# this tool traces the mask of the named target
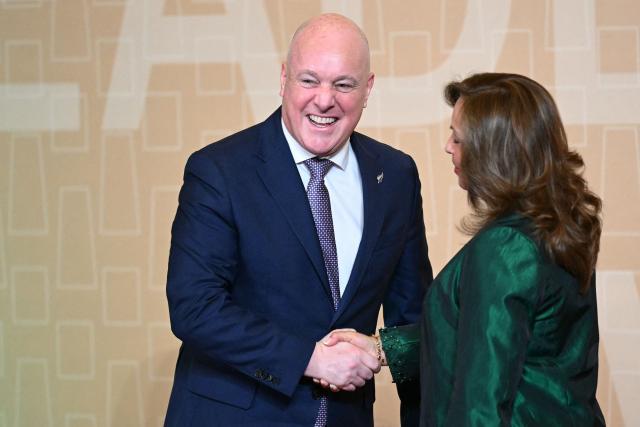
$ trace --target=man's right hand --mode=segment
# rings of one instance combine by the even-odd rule
[[[376,357],[348,342],[339,342],[329,346],[318,341],[305,372],[305,376],[311,377],[331,386],[332,391],[342,390],[351,391],[364,385],[376,373],[380,371],[381,365]]]

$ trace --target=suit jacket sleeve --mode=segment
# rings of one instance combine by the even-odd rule
[[[383,306],[383,310],[385,326],[390,327],[417,323],[420,318],[424,295],[433,278],[432,268],[428,256],[428,249],[426,239],[422,205],[421,188],[418,172],[414,161],[409,158],[411,171],[413,178],[413,191],[412,216],[408,226],[407,236],[402,254],[394,273]],[[420,392],[419,381],[395,381],[401,403],[401,423],[403,427],[418,425],[419,416]]]
[[[314,341],[287,333],[265,319],[235,303],[228,289],[233,286],[238,266],[238,254],[237,231],[234,224],[233,211],[222,174],[214,162],[197,152],[189,158],[185,169],[184,182],[179,197],[179,205],[173,225],[167,285],[167,293],[172,330],[178,338],[204,358],[216,363],[226,365],[286,395],[292,395],[302,376],[315,346]]]
[[[417,323],[420,317],[423,298],[427,287],[433,280],[432,269],[429,261],[422,207],[421,187],[416,166],[413,160],[409,157],[411,173],[413,177],[413,188],[408,190],[413,192],[412,213],[408,226],[403,251],[392,277],[384,302],[384,321],[386,327]]]
[[[511,425],[511,416],[516,389],[522,372],[536,307],[540,298],[544,272],[537,247],[527,236],[512,228],[498,226],[480,234],[465,255],[460,275],[459,288],[459,315],[456,358],[453,375],[453,386],[444,425],[465,425],[472,426],[497,425],[506,426]]]

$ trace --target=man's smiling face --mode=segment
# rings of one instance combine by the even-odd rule
[[[366,42],[357,31],[341,22],[333,23],[310,25],[294,38],[287,63],[282,66],[281,77],[282,115],[285,125],[296,141],[308,151],[319,156],[328,156],[339,150],[348,139],[358,123],[375,78],[369,71],[369,54]]]

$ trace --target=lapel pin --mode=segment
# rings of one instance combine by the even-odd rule
[[[377,174],[376,180],[377,178],[377,183],[379,184],[383,181],[384,175],[382,171],[378,176]]]

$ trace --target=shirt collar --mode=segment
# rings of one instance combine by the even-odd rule
[[[311,158],[315,157],[317,156],[307,150],[295,140],[286,127],[283,120],[281,120],[282,128],[286,139],[296,164],[299,164]],[[350,138],[339,150],[326,158],[330,159],[334,164],[342,170],[345,170],[347,166],[349,157]]]

